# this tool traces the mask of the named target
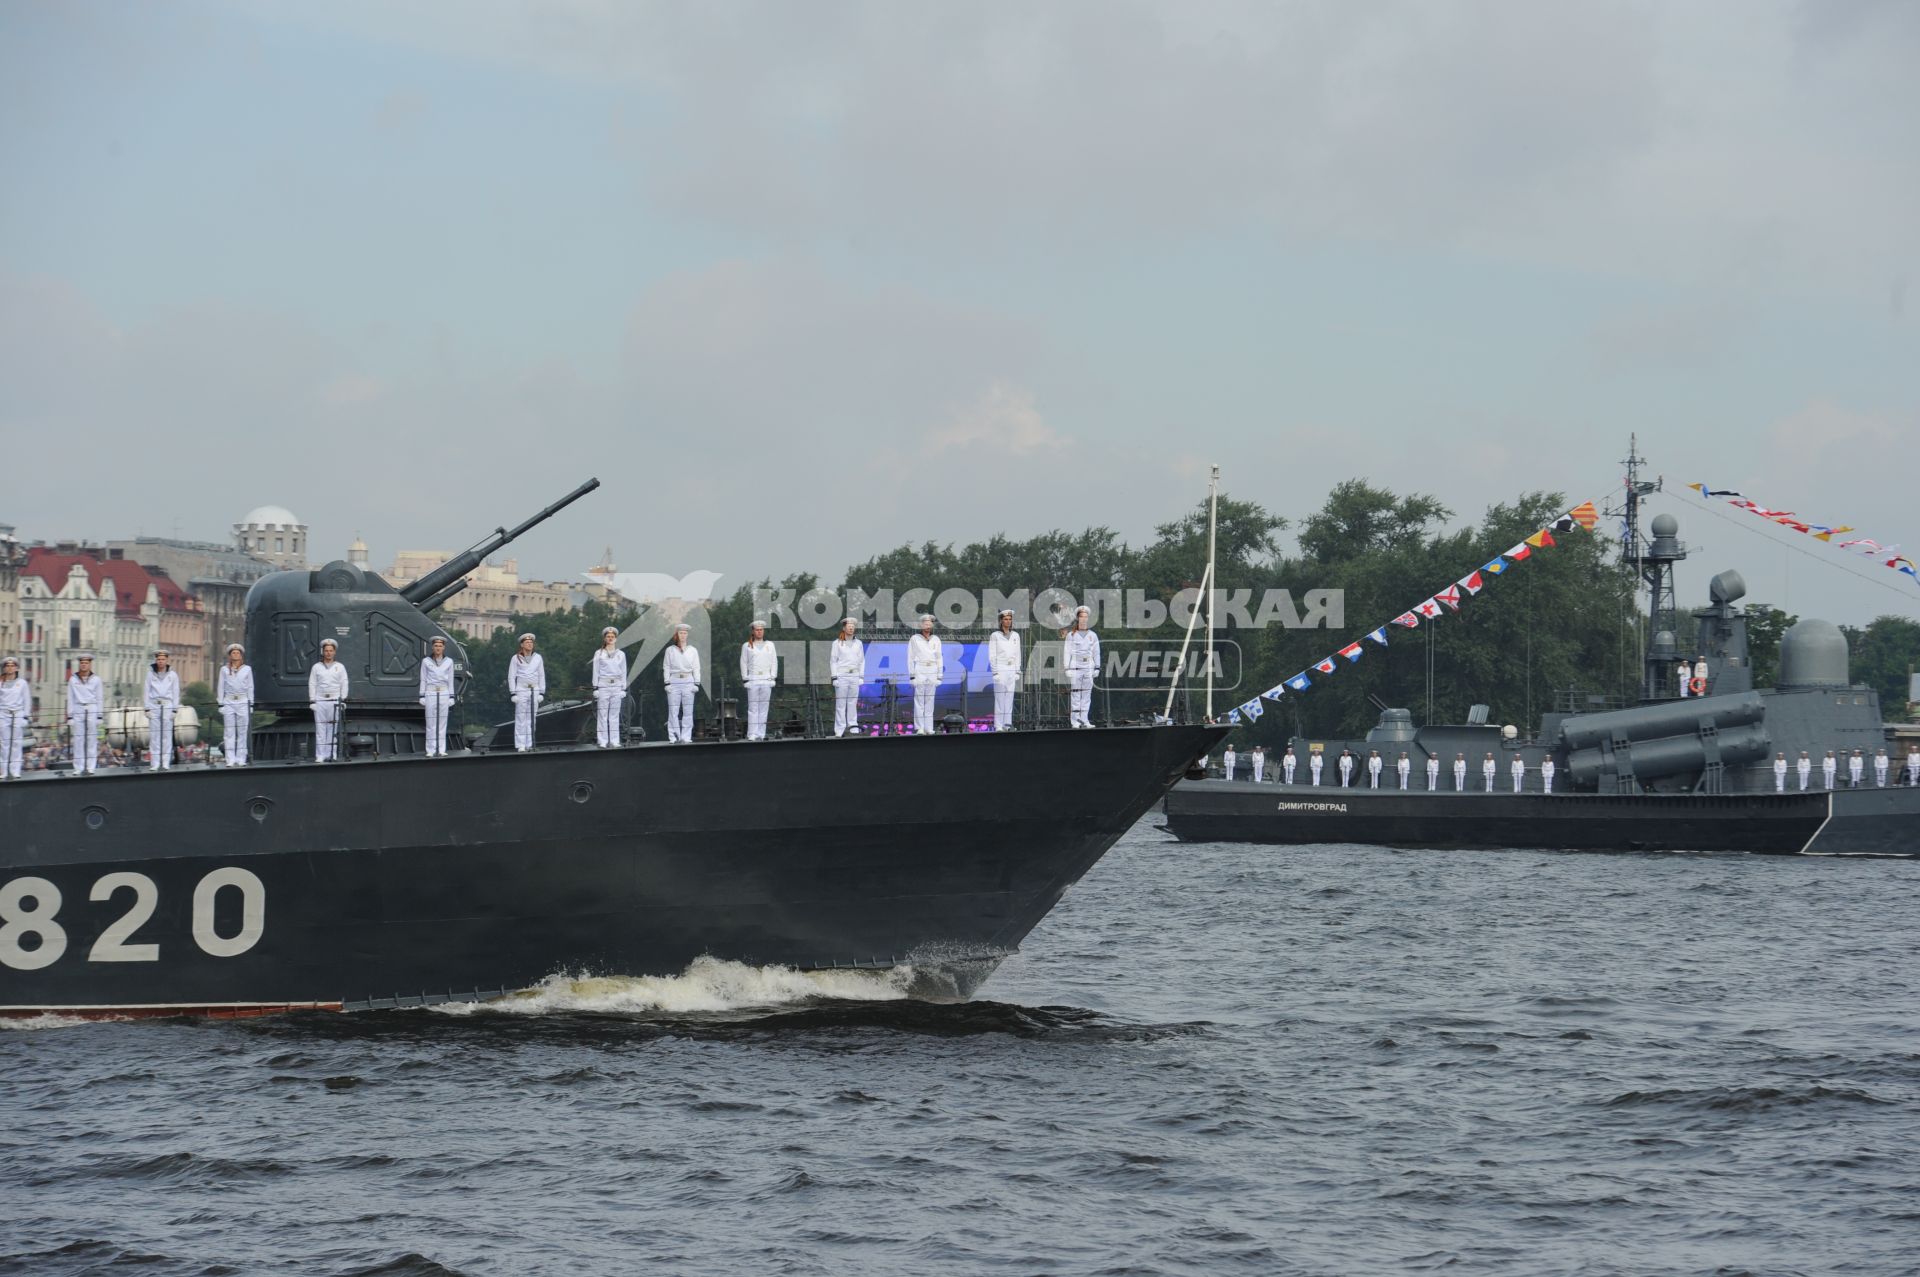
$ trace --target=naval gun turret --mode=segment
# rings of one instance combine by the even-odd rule
[[[424,753],[425,719],[418,701],[419,666],[433,638],[444,638],[464,684],[467,653],[429,613],[465,588],[465,579],[484,559],[599,486],[595,477],[511,530],[502,527],[428,574],[398,589],[362,566],[338,559],[314,570],[270,573],[252,585],[246,600],[246,644],[255,679],[256,711],[275,715],[275,723],[254,729],[252,749],[255,760],[312,758],[314,733],[308,698],[308,675],[324,639],[333,638],[350,682],[343,736],[348,752],[388,755]]]

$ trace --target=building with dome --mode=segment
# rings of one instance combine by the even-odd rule
[[[270,562],[277,570],[303,570],[309,567],[307,560],[307,526],[284,507],[268,505],[252,510],[233,526],[237,548]]]

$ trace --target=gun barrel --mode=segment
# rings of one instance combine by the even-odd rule
[[[486,557],[509,543],[598,487],[601,483],[596,477],[588,480],[570,493],[512,529],[498,528],[486,539],[429,573],[399,590],[401,596],[417,606],[433,598],[454,581],[464,577],[480,565]]]

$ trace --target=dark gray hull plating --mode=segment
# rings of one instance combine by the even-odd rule
[[[1212,727],[1145,727],[899,740],[817,740],[545,751],[535,753],[32,780],[0,786],[0,827],[8,830],[0,902],[19,922],[0,942],[0,1012],[80,1012],[405,1004],[460,999],[528,986],[553,973],[672,975],[700,955],[805,968],[914,964],[948,972],[964,996],[1223,732]],[[115,921],[136,916],[147,888],[152,911],[116,936]],[[60,954],[47,958],[48,922],[61,933]]]
[[[1400,791],[1263,784],[1208,780],[1179,784],[1166,798],[1167,828],[1183,841],[1245,841],[1287,845],[1346,843],[1425,849],[1539,848],[1590,851],[1736,851],[1762,854],[1913,855],[1920,822],[1920,789],[1709,795],[1626,795]]]

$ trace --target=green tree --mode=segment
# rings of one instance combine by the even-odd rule
[[[1753,603],[1746,607],[1749,652],[1755,688],[1775,686],[1778,678],[1780,642],[1785,632],[1800,619],[1766,603]]]
[[[1883,713],[1889,717],[1904,717],[1908,711],[1908,695],[1911,673],[1920,668],[1920,623],[1908,617],[1883,615],[1870,622],[1864,631],[1850,631],[1851,673],[1854,682],[1867,684],[1879,692]]]
[[[217,701],[212,687],[206,681],[194,681],[183,688],[181,694],[181,705],[192,707],[198,714],[201,743],[209,745],[221,743],[224,733],[224,724],[218,712]]]

